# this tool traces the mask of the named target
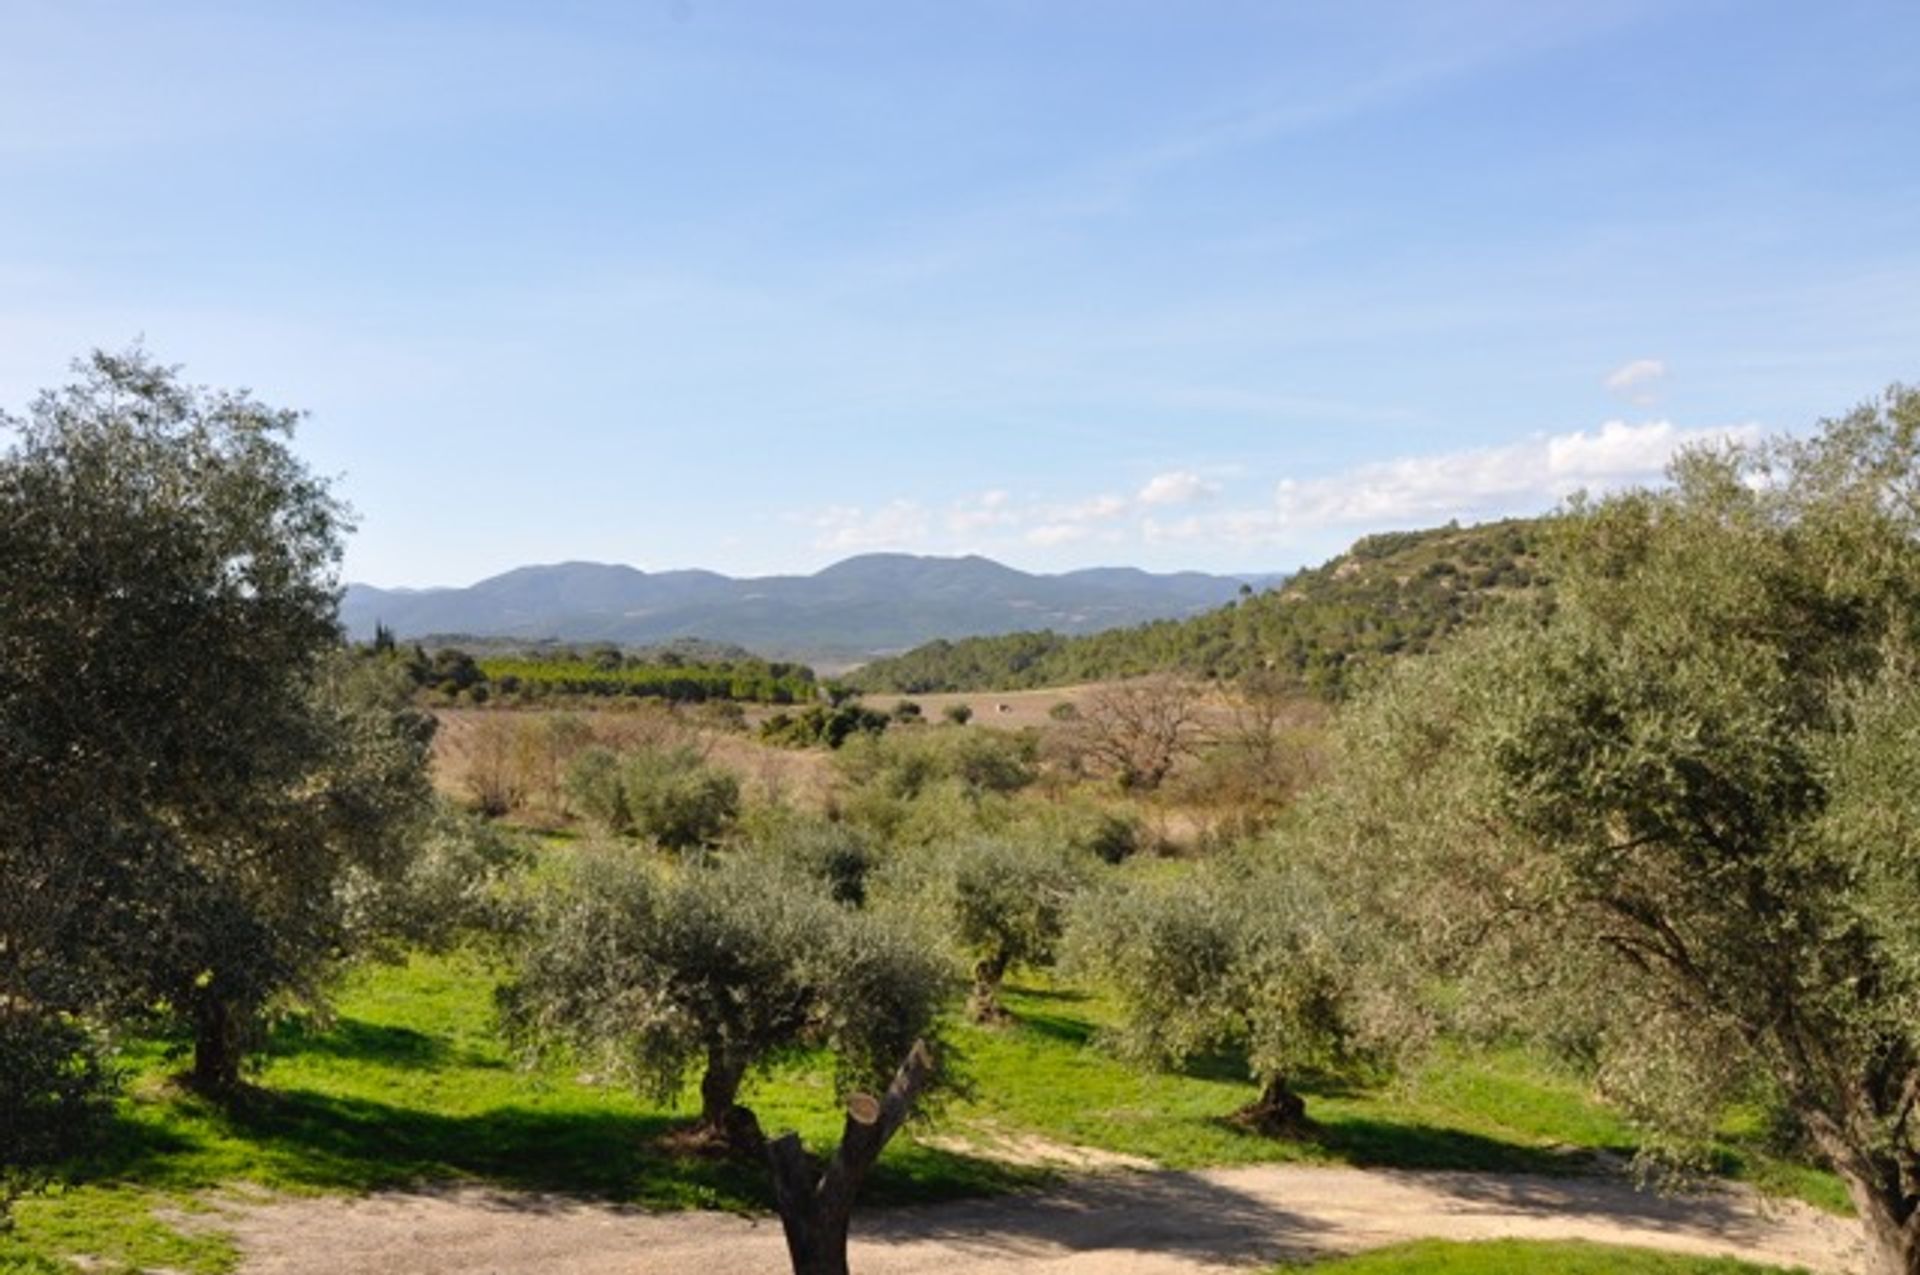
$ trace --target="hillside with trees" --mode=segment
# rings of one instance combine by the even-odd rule
[[[1295,575],[1277,590],[1244,594],[1237,602],[1189,619],[1161,621],[1079,637],[1046,631],[930,643],[857,670],[846,679],[864,691],[914,694],[953,691],[1029,689],[1171,672],[1230,680],[1256,670],[1274,670],[1300,689],[1330,699],[1344,698],[1369,671],[1398,654],[1425,652],[1501,599],[1545,585],[1538,558],[1546,520],[1518,519],[1477,525],[1369,535],[1329,562]]]

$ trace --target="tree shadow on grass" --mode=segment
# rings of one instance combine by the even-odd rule
[[[1068,1045],[1079,1047],[1089,1045],[1098,1033],[1096,1027],[1086,1020],[1067,1014],[1016,1010],[1012,1012],[1012,1020],[1019,1028]]]
[[[1604,1170],[1604,1164],[1591,1149],[1530,1146],[1454,1129],[1423,1124],[1346,1116],[1322,1121],[1314,1136],[1314,1143],[1340,1160],[1362,1167],[1431,1170],[1457,1170],[1552,1176],[1591,1174]]]
[[[369,1100],[293,1089],[281,1091],[253,1090],[224,1109],[184,1095],[173,1100],[192,1119],[158,1122],[121,1119],[101,1151],[76,1167],[76,1179],[195,1189],[210,1185],[190,1154],[208,1145],[203,1129],[245,1143],[248,1168],[232,1176],[253,1178],[265,1184],[324,1190],[370,1191],[469,1178],[525,1192],[594,1198],[669,1208],[768,1209],[772,1204],[770,1180],[761,1163],[676,1154],[661,1146],[661,1136],[682,1123],[669,1115],[506,1106],[458,1117]],[[1033,1176],[974,1157],[905,1142],[879,1164],[865,1194],[879,1201],[901,1203],[978,1196],[1032,1184]]]
[[[368,1022],[350,1017],[339,1017],[322,1029],[301,1020],[289,1021],[274,1032],[266,1053],[270,1057],[316,1056],[399,1067],[422,1067],[440,1065],[456,1060],[457,1051],[445,1041],[410,1028]],[[462,1064],[472,1061],[461,1057]]]
[[[1070,988],[1028,986],[1024,984],[1008,983],[1005,988],[1006,993],[1013,998],[1056,1002],[1061,1003],[1083,1003],[1090,999],[1086,991]]]

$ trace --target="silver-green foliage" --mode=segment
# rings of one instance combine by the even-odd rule
[[[138,352],[87,359],[74,384],[41,395],[11,427],[16,439],[0,463],[0,802],[0,1002],[100,1012],[163,1002],[194,1022],[200,1078],[230,1085],[252,1020],[278,996],[319,994],[347,939],[339,886],[350,871],[387,876],[406,858],[409,827],[428,802],[424,761],[429,724],[339,651],[335,573],[347,515],[287,445],[298,414],[268,407],[247,395],[194,387]]]
[[[1548,560],[1558,585],[1555,605],[1518,612],[1440,655],[1407,665],[1347,720],[1328,827],[1343,829],[1353,864],[1376,880],[1376,902],[1468,989],[1462,1003],[1579,1038],[1598,1054],[1603,1082],[1677,1148],[1701,1141],[1723,1096],[1758,1082],[1770,1086],[1849,1186],[1876,1246],[1878,1269],[1912,1271],[1920,1257],[1920,711],[1920,392],[1899,389],[1803,440],[1687,454],[1673,466],[1671,488],[1575,504],[1560,522]]]
[[[1385,1056],[1384,1037],[1368,1029],[1379,1020],[1368,1012],[1374,993],[1334,898],[1314,871],[1272,855],[1247,853],[1217,859],[1173,880],[1138,880],[1087,893],[1076,908],[1069,943],[1071,966],[1114,991],[1125,1017],[1108,1039],[1117,1052],[1147,1066],[1169,1068],[1216,1050],[1239,1049],[1266,1094],[1250,1113],[1281,1128],[1299,1122],[1300,1106],[1290,1087],[1302,1079],[1346,1073]]]
[[[740,1083],[748,1073],[802,1049],[829,1049],[843,1086],[880,1083],[917,1038],[929,1036],[947,975],[920,946],[881,920],[835,903],[818,883],[766,857],[741,854],[670,870],[627,848],[583,850],[533,906],[513,976],[501,990],[503,1018],[515,1036],[534,1048],[570,1047],[608,1075],[664,1100],[678,1096],[693,1073],[701,1072],[702,1122],[712,1134],[730,1133]]]
[[[691,748],[646,748],[620,753],[599,746],[580,751],[567,773],[568,795],[577,807],[604,830],[621,835],[639,834],[671,849],[686,850],[716,843],[737,819],[740,811],[740,787],[734,776],[708,764]]]
[[[950,844],[918,847],[898,855],[886,868],[880,892],[891,907],[914,914],[927,933],[943,936],[948,945],[973,963],[972,1013],[982,1020],[1000,1017],[998,993],[1002,978],[1018,967],[1038,968],[1052,964],[1073,900],[1089,879],[1092,867],[1086,857],[1054,842],[1035,838],[975,835]]]

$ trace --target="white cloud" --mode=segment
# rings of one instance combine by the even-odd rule
[[[1137,498],[1142,505],[1155,506],[1186,504],[1218,492],[1218,486],[1205,480],[1193,470],[1176,470],[1159,474],[1150,479],[1139,491]]]
[[[931,508],[904,498],[877,507],[837,506],[811,516],[819,546],[845,552],[881,548],[942,552],[1106,546],[1189,545],[1200,549],[1302,547],[1366,532],[1544,512],[1579,489],[1597,493],[1659,482],[1675,453],[1692,445],[1756,441],[1762,433],[1755,424],[1688,430],[1666,420],[1615,420],[1587,429],[1536,435],[1506,444],[1370,462],[1328,475],[1279,481],[1270,502],[1248,506],[1201,502],[1220,493],[1219,485],[1186,468],[1155,475],[1133,494],[1097,493],[1076,501],[1045,502],[996,488]]]
[[[1582,488],[1602,490],[1657,480],[1674,453],[1687,445],[1756,438],[1758,427],[1683,430],[1664,420],[1637,424],[1611,420],[1595,431],[1536,437],[1510,445],[1373,463],[1327,478],[1281,481],[1276,490],[1276,507],[1283,523],[1298,526],[1392,523],[1519,511],[1551,504]]]
[[[1644,405],[1653,402],[1668,373],[1667,365],[1661,359],[1643,358],[1627,362],[1608,375],[1605,380],[1605,387],[1610,391],[1637,404]]]
[[[912,501],[895,500],[871,512],[856,506],[832,506],[812,517],[811,522],[820,532],[814,542],[817,548],[844,551],[911,548],[925,542],[932,522],[924,508]]]

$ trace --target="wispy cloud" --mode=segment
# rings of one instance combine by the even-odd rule
[[[1608,390],[1636,404],[1648,405],[1657,399],[1659,390],[1668,375],[1668,369],[1664,360],[1653,358],[1641,358],[1627,362],[1608,375],[1604,383]]]
[[[1666,420],[1611,420],[1591,429],[1537,434],[1509,444],[1394,458],[1320,476],[1278,480],[1267,503],[1222,503],[1224,488],[1195,469],[1174,469],[1152,476],[1131,496],[1102,493],[1067,501],[1021,500],[1000,488],[954,502],[939,520],[919,503],[900,499],[872,510],[837,506],[812,516],[821,547],[843,550],[890,548],[929,551],[1031,547],[1045,550],[1092,544],[1121,546],[1298,547],[1369,531],[1543,512],[1580,489],[1596,493],[1658,482],[1677,451],[1694,446],[1758,440],[1758,425],[1686,429]],[[947,537],[934,536],[935,525],[945,526]]]
[[[1152,477],[1139,491],[1136,498],[1140,504],[1150,506],[1183,505],[1216,494],[1219,490],[1218,485],[1207,480],[1194,470],[1185,469],[1165,472]]]

